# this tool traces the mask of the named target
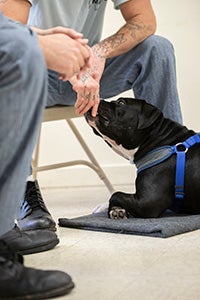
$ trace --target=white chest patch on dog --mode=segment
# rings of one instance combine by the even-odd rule
[[[94,122],[90,120],[89,122],[88,122],[91,127],[95,128],[95,129],[101,136],[104,140],[105,141],[109,144],[114,151],[121,156],[130,161],[130,163],[133,163],[134,159],[134,156],[138,149],[138,148],[129,150],[123,147],[121,144],[119,145],[113,140],[106,136],[101,133]]]
[[[121,145],[115,144],[117,143],[113,140],[104,135],[101,134],[102,138],[108,143],[109,143],[113,150],[118,154],[128,160],[132,163],[133,163],[134,157],[135,152],[136,154],[137,149],[133,149],[129,150],[125,148],[120,144]]]

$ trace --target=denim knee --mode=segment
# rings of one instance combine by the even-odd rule
[[[30,80],[42,80],[40,75],[44,75],[45,66],[44,59],[38,44],[37,37],[29,28],[20,26],[14,26],[13,27],[3,30],[1,34],[0,51],[0,66],[3,76],[0,81],[0,87],[1,91],[7,89],[14,88]],[[16,36],[13,42],[13,34]],[[36,72],[37,76],[33,76]]]
[[[144,41],[141,45],[141,47],[143,47],[145,53],[148,52],[160,57],[160,58],[165,59],[170,57],[174,57],[174,48],[172,44],[168,39],[161,36],[156,35],[152,35],[145,40]]]

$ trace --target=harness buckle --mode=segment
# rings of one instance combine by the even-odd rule
[[[186,152],[188,151],[188,147],[187,147],[182,143],[177,143],[175,146],[175,151],[176,153],[181,152],[187,153]]]

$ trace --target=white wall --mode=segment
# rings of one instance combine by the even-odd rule
[[[199,18],[200,8],[200,0],[151,0],[157,17],[157,33],[170,39],[174,46],[176,55],[178,87],[185,124],[189,127],[195,129],[196,131],[200,130],[199,118],[200,106],[199,102],[200,86],[200,42],[199,38],[200,24]],[[84,154],[63,121],[43,124],[40,164],[45,164],[63,161],[70,159],[80,159],[85,158]],[[114,184],[132,184],[135,176],[135,168],[125,160],[118,156],[99,138],[94,135],[84,119],[80,118],[75,120],[75,122],[82,132],[85,139],[112,182]],[[94,172],[86,167],[73,167],[40,173],[39,178],[41,185],[50,187],[57,186],[74,186],[97,185],[102,183]],[[113,9],[112,1],[108,0],[108,4],[105,22],[106,25],[103,34],[104,37],[114,32],[123,22],[120,12]]]

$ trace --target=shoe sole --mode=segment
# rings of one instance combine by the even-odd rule
[[[54,289],[49,291],[33,294],[29,294],[25,295],[2,298],[2,296],[0,299],[3,300],[26,300],[24,299],[34,300],[39,299],[37,300],[44,299],[48,299],[56,297],[65,295],[69,293],[75,286],[73,282],[72,281],[68,283],[70,284],[65,285],[65,286]]]
[[[47,244],[35,247],[36,248],[31,247],[33,248],[27,249],[17,250],[17,254],[18,253],[22,255],[25,255],[37,253],[46,251],[50,250],[56,246],[59,242],[59,239],[57,239]]]

